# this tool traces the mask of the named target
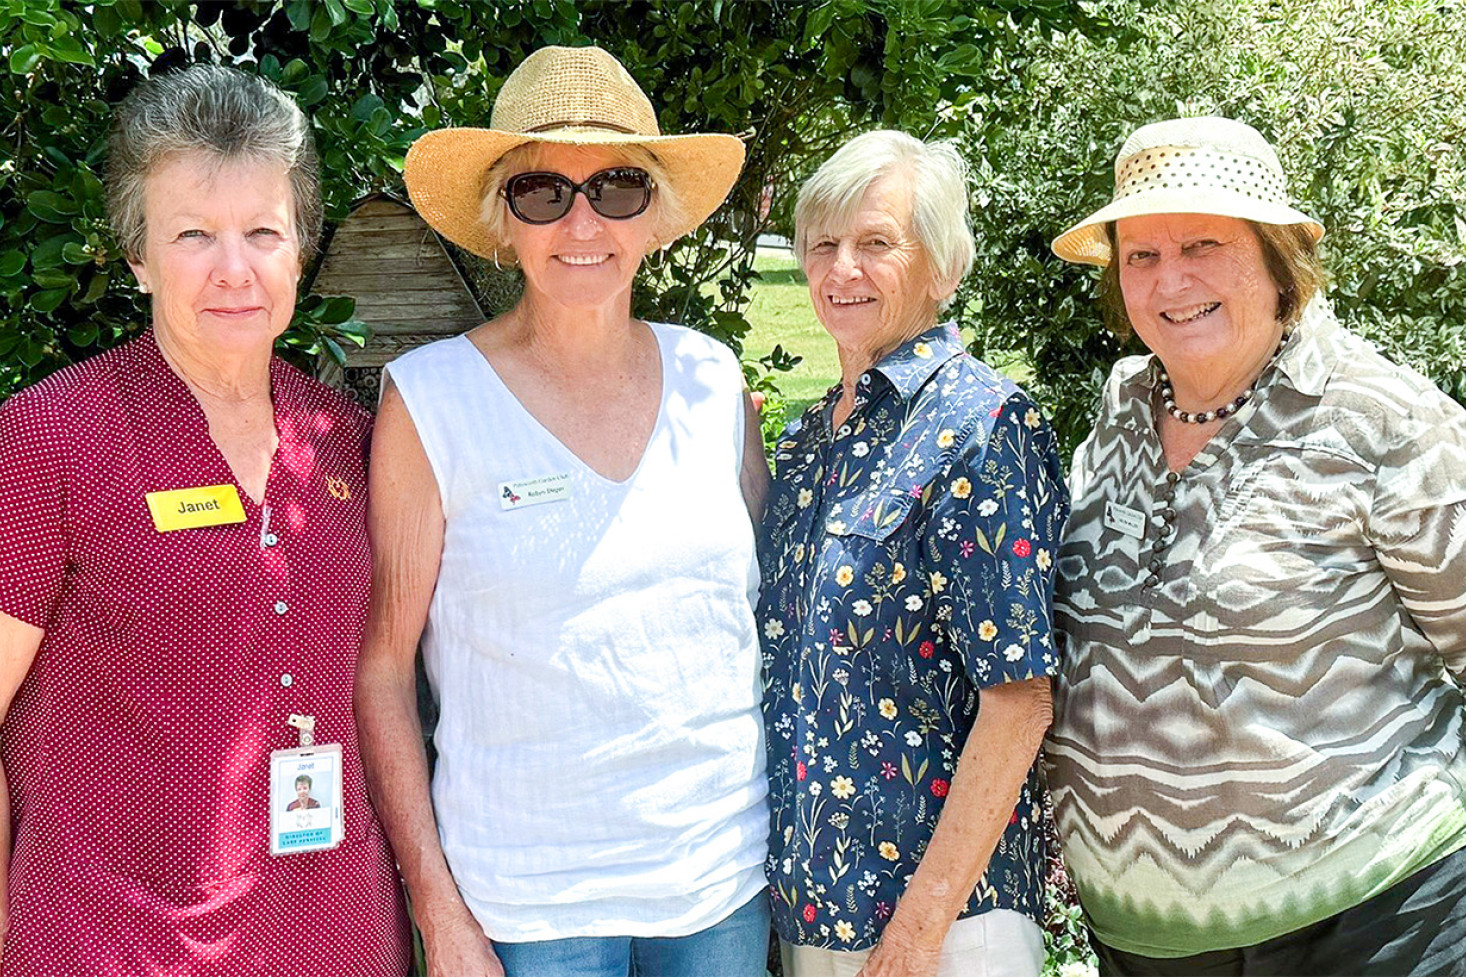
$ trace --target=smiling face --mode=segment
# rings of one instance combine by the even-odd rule
[[[140,259],[130,262],[140,284],[152,294],[153,322],[161,341],[182,347],[203,358],[221,354],[267,352],[292,319],[300,267],[300,248],[293,225],[290,181],[285,165],[245,160],[223,161],[198,155],[184,155],[163,162],[147,177],[145,195],[146,238]]]
[[[543,225],[527,224],[509,215],[504,222],[505,232],[524,273],[528,290],[564,307],[599,308],[628,294],[643,257],[652,249],[656,202],[655,193],[650,208],[636,217],[619,220],[605,218],[595,212],[583,194],[576,193],[571,209],[562,219]],[[540,146],[519,172],[543,171],[561,174],[578,185],[598,171],[632,164],[612,147],[593,146],[575,147],[547,143]]]
[[[1184,373],[1241,376],[1245,382],[1257,373],[1278,342],[1283,328],[1278,320],[1278,287],[1268,273],[1259,240],[1248,223],[1238,218],[1193,214],[1162,214],[1120,219],[1116,225],[1119,278],[1128,316],[1137,334],[1173,375]]]
[[[871,360],[934,325],[938,305],[945,292],[935,280],[929,261],[912,228],[912,203],[910,182],[902,174],[879,178],[867,188],[850,225],[844,228],[809,228],[803,264],[817,317],[843,350],[865,351]]]

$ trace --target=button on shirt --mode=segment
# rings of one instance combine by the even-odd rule
[[[44,641],[2,727],[15,843],[9,871],[10,928],[4,946],[5,977],[74,974],[403,974],[410,962],[405,913],[391,855],[369,806],[357,748],[351,696],[356,655],[364,624],[370,578],[364,502],[366,413],[276,359],[270,369],[279,444],[261,506],[240,491],[245,522],[157,532],[144,497],[150,492],[235,483],[195,399],[164,361],[150,333],[25,390],[0,407],[0,610],[45,631]],[[280,857],[268,855],[269,754],[299,744],[290,714],[313,715],[318,742],[342,744],[345,842],[338,849]],[[327,492],[329,476],[356,488],[348,502]],[[281,538],[273,548],[260,545],[266,516]]]
[[[769,867],[777,929],[789,942],[847,950],[873,947],[929,843],[985,686],[1055,674],[1059,663],[1049,621],[1052,569],[1068,506],[1052,432],[1025,393],[964,351],[954,326],[940,326],[898,348],[861,379],[850,419],[832,434],[826,419],[840,392],[837,386],[786,430],[776,446],[777,479],[766,511],[761,557],[764,585],[758,611],[764,651],[772,820]],[[1041,917],[1044,864],[1038,781],[1031,772],[1009,824],[962,916],[1002,907]]]
[[[1148,956],[1171,957],[1263,942],[1349,909],[1466,844],[1466,759],[1460,679],[1466,668],[1466,412],[1420,376],[1389,362],[1338,324],[1322,298],[1311,303],[1284,351],[1256,385],[1257,393],[1178,474],[1168,471],[1156,426],[1157,365],[1150,356],[1121,360],[1110,377],[1096,430],[1077,453],[1073,471],[1074,515],[1061,552],[1055,614],[1067,648],[1046,755],[1066,860],[1095,932],[1108,946]],[[1126,531],[1113,506],[1144,518]]]

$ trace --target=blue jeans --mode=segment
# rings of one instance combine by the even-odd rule
[[[701,931],[683,937],[583,937],[531,942],[494,942],[494,948],[508,977],[763,977],[766,971],[770,922],[770,909],[767,894],[762,892],[725,919]]]

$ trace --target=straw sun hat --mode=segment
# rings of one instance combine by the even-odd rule
[[[1266,224],[1303,224],[1318,241],[1325,233],[1321,223],[1291,206],[1277,154],[1259,132],[1244,123],[1220,117],[1201,117],[1163,121],[1141,127],[1126,140],[1115,162],[1115,191],[1109,204],[1058,236],[1051,247],[1065,261],[1107,266],[1111,253],[1105,225],[1121,218],[1155,214],[1192,213],[1234,217]]]
[[[719,134],[661,135],[653,105],[619,61],[600,48],[547,46],[532,53],[506,79],[496,99],[488,129],[465,127],[431,131],[415,141],[405,159],[404,179],[414,207],[427,222],[455,244],[489,259],[508,248],[492,237],[481,220],[485,173],[510,149],[532,142],[572,145],[641,146],[655,154],[685,211],[685,221],[664,233],[664,245],[696,228],[720,205],[736,181],[744,160],[744,147],[736,136]]]

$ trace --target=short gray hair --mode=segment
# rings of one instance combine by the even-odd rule
[[[975,244],[968,220],[967,166],[951,141],[925,143],[901,131],[877,130],[854,137],[831,156],[802,186],[795,207],[795,252],[803,266],[810,228],[838,228],[850,225],[868,187],[881,178],[896,172],[908,173],[912,190],[912,230],[926,253],[937,280],[957,282],[967,275],[974,261]],[[951,296],[941,306],[943,310],[952,304]]]
[[[513,219],[500,195],[501,189],[511,177],[541,165],[545,146],[560,144],[531,141],[507,150],[486,172],[482,180],[480,217],[497,249],[496,260],[514,263],[517,259],[508,243],[507,222]],[[653,240],[654,248],[666,245],[676,234],[676,230],[686,225],[685,209],[664,166],[649,148],[632,144],[609,146],[622,158],[621,165],[645,169],[652,177],[655,187],[649,210],[654,221]]]
[[[201,64],[143,81],[118,107],[109,137],[105,181],[108,212],[114,234],[128,259],[141,259],[146,237],[145,212],[146,181],[156,166],[183,155],[198,154],[223,162],[245,159],[286,165],[292,194],[293,227],[299,241],[302,266],[311,257],[319,240],[323,219],[317,156],[310,123],[291,97],[263,78],[232,68]]]

